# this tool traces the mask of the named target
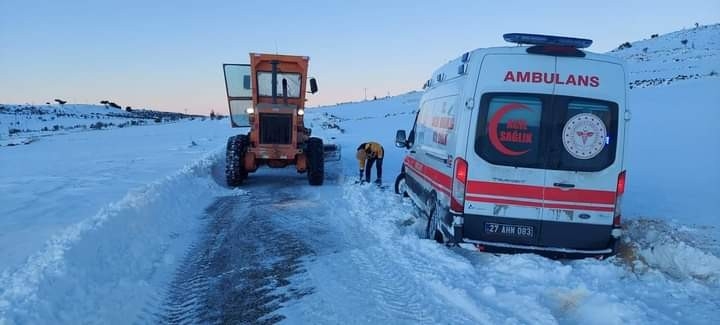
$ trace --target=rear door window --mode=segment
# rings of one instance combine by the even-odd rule
[[[524,95],[499,94],[497,95],[484,97],[482,101],[481,119],[478,125],[478,137],[476,143],[476,151],[487,161],[494,164],[541,168],[544,164],[541,129],[543,112],[543,101],[540,96]]]
[[[618,109],[615,103],[603,101],[562,96],[556,96],[554,101],[556,110],[555,120],[559,121],[555,126],[553,131],[552,152],[559,153],[548,156],[551,160],[548,167],[552,169],[578,171],[599,171],[609,166],[614,162],[617,142],[617,121]]]
[[[479,156],[490,163],[497,165],[575,171],[598,171],[606,168],[614,163],[617,144],[618,104],[611,102],[578,97],[515,93],[487,93],[482,97],[475,145],[475,149]]]

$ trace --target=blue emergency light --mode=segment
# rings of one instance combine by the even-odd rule
[[[547,35],[519,33],[508,33],[503,35],[504,40],[511,43],[535,45],[548,46],[555,46],[570,47],[578,49],[589,47],[593,41],[589,39]]]

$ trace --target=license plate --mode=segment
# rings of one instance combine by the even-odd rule
[[[485,223],[485,232],[489,234],[493,234],[509,236],[527,238],[534,238],[534,226],[516,225],[493,223]]]

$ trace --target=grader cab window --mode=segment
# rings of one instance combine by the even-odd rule
[[[289,98],[300,98],[301,75],[296,73],[286,73],[278,72],[277,74],[275,87],[277,96],[279,97],[283,97],[283,85],[287,84],[287,92],[286,96]],[[261,71],[257,73],[258,89],[258,96],[266,96],[270,97],[273,96],[273,84],[272,73]]]

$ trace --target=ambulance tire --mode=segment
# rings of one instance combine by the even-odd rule
[[[407,185],[405,177],[405,173],[400,173],[397,177],[395,181],[395,185],[394,188],[396,194],[401,195],[404,197],[408,197],[409,196],[407,192]]]
[[[432,239],[439,243],[444,243],[444,239],[441,231],[438,226],[439,226],[439,222],[440,208],[437,203],[437,200],[434,193],[433,193],[431,198],[428,202],[428,206],[430,210],[428,214],[428,222],[426,228],[426,239]]]
[[[307,160],[307,175],[309,184],[313,186],[318,186],[323,184],[324,178],[324,148],[322,139],[314,137],[308,139],[305,153]]]

